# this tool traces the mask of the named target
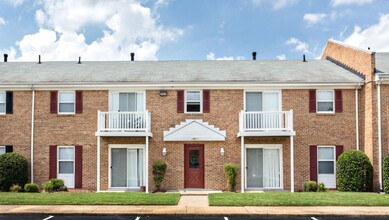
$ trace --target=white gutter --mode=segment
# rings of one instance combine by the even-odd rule
[[[32,184],[34,181],[34,171],[33,167],[34,163],[34,124],[35,106],[35,91],[33,87],[34,86],[31,86],[32,94],[32,100],[31,109],[32,107],[31,116],[31,140],[30,155],[31,159],[30,164],[30,178]]]
[[[359,83],[355,90],[355,106],[356,122],[356,150],[359,150],[359,119],[358,104],[359,106],[358,101],[358,91]]]
[[[380,86],[382,82],[382,78],[381,80],[377,81],[377,100],[378,118],[378,138],[379,156],[379,177],[380,191],[384,190],[383,189],[382,176],[382,142],[381,119],[381,91]]]

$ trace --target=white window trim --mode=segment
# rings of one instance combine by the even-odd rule
[[[59,166],[60,162],[73,162],[73,175],[75,175],[75,156],[76,158],[75,151],[75,147],[73,146],[58,146],[57,149],[57,178],[59,174],[60,176],[59,169],[60,171]],[[60,160],[59,155],[60,148],[72,148],[73,150],[74,159],[72,160]],[[71,174],[69,173],[68,173],[66,174]]]
[[[143,151],[143,176],[143,184],[145,184],[146,180],[146,170],[148,167],[149,166],[145,164],[147,155],[145,153],[145,149],[146,145],[142,144],[109,144],[108,147],[108,189],[138,189],[141,187],[112,187],[111,178],[111,164],[112,160],[111,149],[116,148],[135,149],[142,149]]]
[[[316,90],[316,113],[321,114],[334,114],[335,112],[335,92],[332,88],[332,90]],[[319,111],[318,107],[318,103],[320,102],[332,102],[333,104],[333,110],[331,111]],[[318,92],[332,92],[333,96],[333,100],[321,100],[319,101],[317,97],[318,97]]]
[[[188,114],[202,114],[203,112],[203,90],[185,90],[184,95],[184,112]],[[199,92],[200,94],[200,111],[198,112],[187,112],[187,92]]]
[[[282,144],[245,144],[245,159],[244,157],[245,163],[245,167],[247,167],[247,149],[253,148],[272,149],[278,149],[280,154],[279,156],[280,158],[280,187],[278,188],[267,188],[269,187],[263,188],[258,188],[261,189],[284,189],[283,176],[283,159]],[[253,187],[247,188],[247,169],[245,169],[245,189],[259,189],[257,188],[251,188]]]
[[[327,174],[330,175],[336,175],[336,150],[335,146],[317,146],[317,172],[318,176],[320,174],[319,171],[319,161],[322,162],[328,161],[333,162],[334,166],[334,173],[332,174]],[[334,157],[331,159],[319,159],[319,148],[332,148]]]
[[[119,93],[117,94],[124,93],[142,93],[143,95],[143,103],[145,111],[147,111],[146,106],[146,91],[144,90],[129,90],[131,91],[123,90],[110,90],[109,93],[109,105],[108,107],[109,111],[112,111],[113,99],[113,93]]]
[[[0,115],[5,115],[7,110],[7,106],[5,105],[7,105],[6,96],[6,92],[4,91],[0,91],[0,94],[4,94],[4,101],[5,99],[4,106],[4,112],[0,112]],[[3,104],[2,102],[1,104]]]
[[[243,107],[244,112],[246,112],[246,93],[253,92],[270,93],[278,93],[279,104],[279,108],[278,111],[282,112],[282,90],[244,90],[244,94]]]
[[[57,104],[57,110],[58,114],[69,115],[75,114],[76,102],[76,98],[75,91],[58,91]],[[74,105],[73,112],[60,112],[60,103],[64,103],[62,104],[69,103],[73,103]],[[63,102],[65,101],[60,102],[60,93],[73,93],[74,98],[74,102],[67,101]]]
[[[4,146],[0,146],[0,149],[4,149],[4,155],[6,152],[6,147]],[[1,153],[0,155],[2,155]]]

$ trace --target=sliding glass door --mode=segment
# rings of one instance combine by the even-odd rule
[[[143,178],[144,170],[143,160],[144,158],[143,153],[143,149],[137,148],[111,148],[111,187],[123,187],[121,188],[138,187],[144,185],[144,176]]]
[[[246,175],[247,179],[247,188],[281,188],[281,173],[280,148],[247,148],[246,152],[247,158],[247,171]]]

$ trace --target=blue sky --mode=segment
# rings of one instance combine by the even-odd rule
[[[136,60],[180,60],[251,59],[251,51],[257,51],[257,59],[300,59],[304,53],[310,59],[319,58],[328,39],[334,39],[363,48],[371,47],[373,51],[389,51],[389,2],[385,0],[217,0],[48,0],[33,1],[26,0],[0,0],[0,52],[10,54],[9,61],[34,61],[40,53],[43,60],[77,60],[79,55],[84,60],[128,60],[131,51],[136,52]]]

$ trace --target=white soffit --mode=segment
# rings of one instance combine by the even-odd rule
[[[226,131],[222,131],[207,122],[200,120],[187,119],[186,121],[169,129],[168,131],[164,131],[164,141],[225,141],[226,135]]]

